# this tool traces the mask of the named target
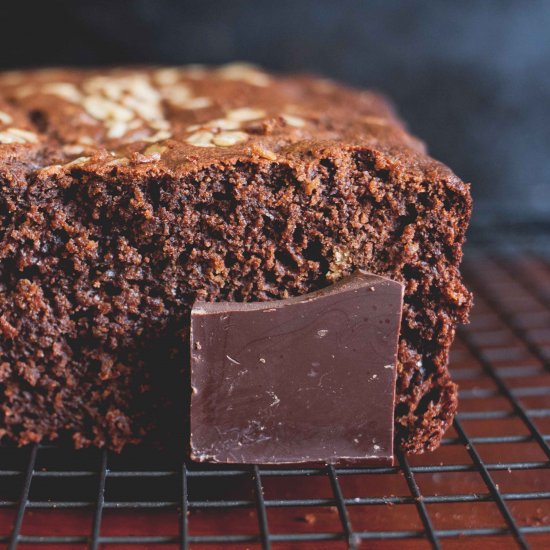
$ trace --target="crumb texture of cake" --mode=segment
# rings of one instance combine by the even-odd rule
[[[55,69],[0,73],[0,436],[19,444],[71,437],[76,447],[94,445],[119,450],[129,443],[175,440],[186,425],[189,315],[194,300],[266,301],[300,295],[322,288],[359,268],[405,283],[405,296],[399,347],[395,419],[397,439],[404,450],[416,453],[437,447],[457,408],[457,391],[446,366],[457,323],[466,322],[472,298],[460,278],[461,248],[471,212],[470,187],[426,153],[422,143],[410,135],[383,97],[310,76],[275,76],[245,63],[214,68],[200,67],[86,70]]]

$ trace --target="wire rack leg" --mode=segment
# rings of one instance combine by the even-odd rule
[[[327,469],[333,493],[335,497],[340,520],[344,531],[344,534],[350,550],[354,550],[358,547],[360,540],[353,532],[353,530],[347,509],[339,482],[333,465],[329,465]]]
[[[407,483],[413,497],[420,517],[425,529],[426,536],[434,549],[439,550],[441,547],[437,536],[434,529],[421,493],[413,473],[410,467],[407,459],[399,447],[396,450],[396,455],[403,471]]]
[[[527,550],[529,547],[518,527],[506,503],[502,497],[487,468],[476,449],[474,445],[469,439],[465,432],[459,419],[455,417],[454,424],[455,429],[464,443],[469,454],[479,471],[479,472],[497,505],[508,526],[520,547]]]
[[[180,550],[187,550],[189,542],[188,531],[188,489],[187,468],[184,461],[181,468],[181,501],[179,510],[180,516]]]
[[[105,486],[107,471],[107,449],[102,449],[101,454],[98,481],[98,488],[94,515],[92,527],[92,532],[89,546],[90,550],[98,550],[104,501]]]
[[[252,472],[256,496],[257,511],[259,524],[261,541],[263,550],[270,550],[271,546],[267,518],[267,514],[263,492],[259,468],[258,466],[253,466],[253,470]]]
[[[18,544],[24,515],[28,500],[29,493],[35,466],[38,447],[38,444],[33,444],[30,449],[28,461],[22,488],[20,496],[15,520],[7,550],[15,550]]]

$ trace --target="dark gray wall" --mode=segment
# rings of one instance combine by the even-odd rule
[[[464,179],[472,182],[476,201],[475,220],[478,224],[513,221],[517,222],[550,221],[550,1],[510,0],[449,1],[275,0],[230,0],[185,2],[176,0],[125,0],[32,2],[20,0],[1,6],[0,67],[71,64],[224,62],[244,58],[281,71],[314,71],[355,84],[377,88],[392,96],[414,133],[426,140],[433,155],[449,164]]]

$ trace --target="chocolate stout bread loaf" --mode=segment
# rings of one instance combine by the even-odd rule
[[[185,422],[188,387],[189,317],[193,301],[266,301],[301,295],[329,285],[360,267],[406,284],[399,348],[395,418],[397,436],[404,450],[418,453],[437,446],[457,408],[457,389],[447,370],[449,350],[457,324],[466,321],[471,300],[458,271],[463,240],[471,209],[469,186],[426,154],[423,143],[409,135],[386,101],[376,94],[353,90],[323,79],[306,76],[274,76],[242,63],[211,69],[200,67],[90,71],[60,70],[3,73],[0,77],[0,435],[21,444],[70,435],[77,447],[93,445],[119,450],[128,443],[174,438]]]

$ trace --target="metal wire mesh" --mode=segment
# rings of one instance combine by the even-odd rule
[[[96,450],[72,452],[50,445],[0,449],[0,543],[11,549],[47,544],[75,548],[138,547],[217,548],[222,544],[237,548],[392,548],[396,543],[435,548],[494,543],[500,548],[550,548],[550,253],[542,246],[535,252],[480,247],[469,250],[463,270],[477,298],[471,324],[459,332],[450,362],[454,378],[461,386],[459,415],[438,451],[418,456],[397,455],[397,466],[381,468],[351,467],[300,468],[220,467],[185,464],[177,457],[144,448],[129,449],[120,455]]]

